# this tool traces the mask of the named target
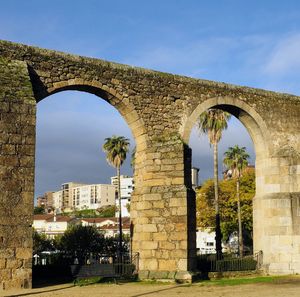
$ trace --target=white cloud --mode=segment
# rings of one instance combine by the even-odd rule
[[[269,75],[281,76],[289,74],[295,71],[299,72],[300,60],[300,35],[298,32],[297,34],[291,35],[280,40],[278,42],[271,52],[267,61],[263,68],[264,72]]]
[[[149,46],[134,53],[130,57],[123,60],[123,63],[164,71],[187,75],[203,74],[208,65],[218,62],[225,55],[231,50],[238,46],[237,40],[231,38],[216,37],[210,38],[183,44],[179,46],[161,45],[157,47],[155,46]]]

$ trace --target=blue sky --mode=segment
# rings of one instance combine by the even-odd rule
[[[160,0],[145,1],[59,0],[23,0],[1,1],[0,20],[0,39],[8,40],[88,56],[189,76],[244,85],[300,95],[300,3],[296,1],[244,1],[222,0],[218,1]],[[116,134],[133,138],[123,119],[111,106],[94,96],[78,92],[63,92],[47,98],[38,104],[37,129],[36,178],[36,195],[41,194],[45,191],[58,189],[61,183],[72,180],[87,182],[109,182],[109,176],[115,172],[105,162],[105,157],[100,149],[104,138]],[[197,131],[193,131],[190,143],[193,149],[194,164],[201,168],[200,175],[202,180],[212,175],[210,157],[211,151],[205,137],[198,138]],[[220,143],[221,153],[230,145],[238,144],[247,146],[254,160],[253,147],[245,129],[234,118]],[[130,167],[127,162],[124,167],[124,172],[130,174]]]

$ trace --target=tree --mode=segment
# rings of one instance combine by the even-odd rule
[[[237,202],[238,224],[238,232],[239,252],[240,256],[243,256],[244,252],[243,238],[242,233],[242,222],[241,215],[240,192],[240,180],[242,172],[248,164],[248,160],[250,156],[246,152],[246,148],[242,147],[240,148],[237,144],[233,147],[229,147],[227,151],[224,154],[224,158],[223,162],[228,168],[232,170],[232,176],[236,181],[236,196]]]
[[[33,238],[33,253],[36,254],[37,254],[43,251],[49,251],[54,250],[54,247],[51,240],[47,239],[46,235],[38,233],[36,230],[33,230],[32,236]]]
[[[217,259],[222,259],[222,235],[220,227],[219,201],[218,188],[218,144],[222,136],[222,131],[227,129],[227,122],[230,118],[230,114],[221,110],[212,108],[203,113],[199,116],[198,123],[198,127],[201,132],[207,134],[209,139],[210,144],[213,145],[214,154],[214,191],[215,197],[214,201],[215,211],[215,220],[216,242],[216,249]]]
[[[220,209],[221,229],[224,241],[227,241],[233,232],[238,230],[237,206],[236,197],[236,183],[234,179],[227,180],[223,180],[219,182],[219,201]],[[244,171],[240,181],[240,189],[241,211],[243,230],[243,240],[248,246],[252,246],[252,240],[253,220],[252,215],[253,211],[252,204],[253,197],[255,196],[255,175],[254,170]],[[214,197],[214,181],[210,179],[203,183],[202,187],[196,190],[197,227],[206,228],[213,226],[215,222]]]
[[[120,175],[120,168],[126,158],[126,155],[129,149],[129,140],[122,136],[113,136],[110,138],[105,138],[105,142],[103,145],[103,149],[106,154],[107,154],[106,158],[109,164],[116,168],[117,169],[118,185],[118,190],[119,210],[119,250],[120,258],[122,255],[122,211],[121,198]]]
[[[60,239],[59,243],[60,245],[60,249],[68,255],[72,257],[77,257],[79,261],[83,263],[86,258],[92,253],[99,253],[103,252],[105,244],[105,240],[103,235],[99,234],[95,226],[89,226],[75,225],[66,230],[64,234]]]
[[[35,216],[37,214],[44,214],[45,212],[45,208],[43,206],[37,207],[39,206],[35,206],[34,208],[34,212]]]
[[[98,209],[98,217],[115,217],[116,210],[116,206],[114,205],[110,205],[108,206],[104,206]]]

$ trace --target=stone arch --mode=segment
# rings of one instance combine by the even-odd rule
[[[270,143],[267,125],[259,114],[255,110],[255,109],[243,101],[235,98],[225,96],[227,97],[215,97],[207,100],[199,104],[187,118],[181,128],[181,135],[184,142],[188,144],[191,131],[199,115],[206,110],[213,107],[221,109],[230,113],[240,120],[247,130],[253,142],[256,155],[256,184],[257,188],[256,193],[264,192],[265,168],[265,161],[270,155],[269,143]]]
[[[187,118],[181,128],[181,135],[184,142],[188,143],[191,131],[199,115],[206,110],[213,107],[219,108],[230,113],[239,119],[244,125],[248,131],[253,141],[257,155],[260,151],[265,150],[269,151],[268,146],[268,131],[267,127],[265,123],[258,113],[251,106],[240,100],[235,98],[225,96],[227,97],[215,97],[207,100],[199,104]]]
[[[55,82],[52,87],[47,89],[48,92],[40,93],[44,95],[36,95],[36,101],[38,102],[49,96],[62,91],[70,90],[81,91],[93,94],[103,99],[118,110],[118,111],[125,120],[131,130],[136,142],[137,151],[143,150],[143,145],[147,141],[146,132],[145,126],[143,121],[136,111],[133,105],[129,102],[128,97],[123,95],[119,93],[114,89],[106,86],[97,81],[89,81],[81,79],[71,79],[65,81]]]

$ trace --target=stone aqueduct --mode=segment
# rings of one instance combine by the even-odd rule
[[[34,185],[36,103],[52,94],[66,90],[79,90],[97,95],[113,105],[122,115],[131,129],[137,145],[137,151],[135,175],[136,187],[132,198],[131,213],[134,226],[133,250],[140,253],[140,278],[162,278],[189,279],[194,270],[195,244],[195,198],[190,179],[191,161],[191,151],[187,145],[192,127],[200,113],[210,107],[216,107],[230,112],[244,124],[253,139],[256,152],[256,180],[257,190],[254,202],[254,251],[263,250],[263,266],[266,272],[287,274],[300,272],[300,97],[261,90],[190,78],[154,71],[22,45],[0,40],[0,231],[0,287],[5,289],[13,287],[30,287],[32,247],[31,233]]]

